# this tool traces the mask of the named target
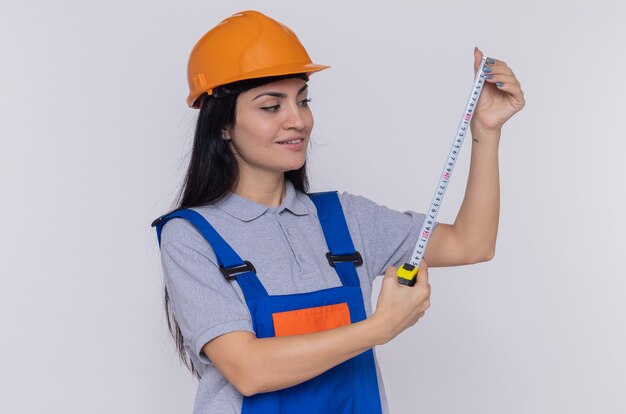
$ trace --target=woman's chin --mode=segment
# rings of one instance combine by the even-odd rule
[[[304,158],[301,160],[292,162],[285,166],[283,169],[285,172],[290,171],[297,170],[301,168],[305,165],[306,158]]]

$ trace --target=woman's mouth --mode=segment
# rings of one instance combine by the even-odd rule
[[[278,143],[284,145],[286,144],[289,145],[298,144],[302,142],[303,140],[303,138],[298,138],[300,139],[289,140],[291,141],[283,141]]]
[[[287,149],[298,151],[304,148],[304,138],[300,138],[296,139],[278,142],[278,144],[279,144]]]

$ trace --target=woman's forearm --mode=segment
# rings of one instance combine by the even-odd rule
[[[487,58],[483,67],[485,84],[481,96],[477,103],[470,125],[472,136],[477,141],[472,144],[471,162],[465,196],[454,223],[439,225],[433,230],[431,241],[423,255],[432,266],[447,266],[469,264],[489,260],[494,256],[498,227],[500,202],[498,150],[502,126],[516,113],[524,107],[525,103],[524,95],[519,82],[511,69],[502,60]],[[482,59],[486,58],[479,49],[475,47],[474,56],[474,73],[480,69]]]
[[[465,196],[453,226],[455,235],[472,255],[475,261],[482,261],[491,259],[494,255],[499,219],[500,195],[498,150],[501,132],[500,130],[484,130],[472,124],[471,128],[473,140],[478,141],[472,143],[471,160]]]
[[[382,333],[386,331],[379,323],[376,318],[371,317],[366,320],[338,328],[309,334],[266,338],[252,338],[244,348],[245,352],[241,360],[240,378],[234,381],[242,394],[249,395],[281,389],[296,385],[314,377],[376,345],[384,343],[388,340]]]

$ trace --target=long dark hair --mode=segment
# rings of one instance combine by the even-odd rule
[[[228,141],[222,138],[222,130],[235,125],[236,102],[237,98],[242,91],[256,85],[246,83],[243,88],[236,84],[230,84],[228,90],[238,92],[217,98],[205,94],[201,97],[202,103],[197,120],[192,151],[190,161],[182,187],[176,199],[175,208],[185,208],[196,207],[209,204],[219,200],[235,188],[239,178],[239,168],[238,163]],[[199,373],[184,349],[183,335],[171,309],[168,291],[165,286],[164,295],[164,304],[167,322],[169,330],[174,339],[179,356],[183,363],[195,377],[200,378]],[[309,186],[305,163],[300,169],[286,172],[284,177],[291,181],[296,189],[307,194]],[[257,79],[257,85],[279,79],[279,77]]]

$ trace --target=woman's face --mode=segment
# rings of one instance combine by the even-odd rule
[[[229,129],[225,135],[226,140],[230,138],[233,149],[241,167],[249,172],[283,174],[287,171],[299,169],[305,162],[307,148],[313,126],[313,116],[308,104],[307,84],[303,79],[289,78],[259,86],[241,93],[237,98],[235,118],[235,125]]]

